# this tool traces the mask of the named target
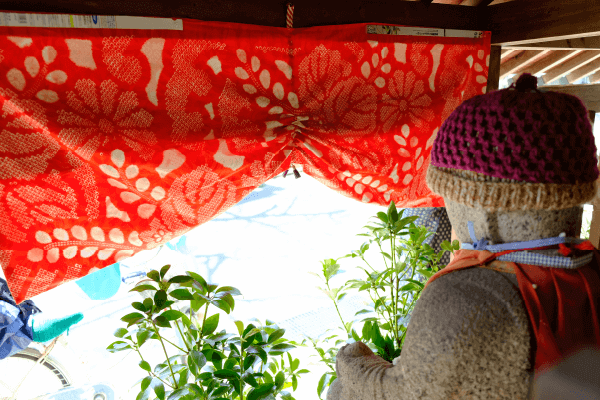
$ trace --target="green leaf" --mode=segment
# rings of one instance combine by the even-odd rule
[[[139,364],[139,366],[143,369],[147,371],[151,371],[151,368],[148,362],[146,361],[140,361]]]
[[[168,320],[162,316],[160,315],[154,319],[154,323],[158,326],[162,327],[171,328],[171,326]]]
[[[386,213],[382,212],[378,212],[377,215],[378,218],[383,222],[387,224],[388,222],[388,217]]]
[[[252,389],[249,393],[247,397],[247,400],[258,400],[265,399],[268,395],[272,393],[274,384],[270,383],[264,383],[255,388]]]
[[[217,377],[221,379],[226,379],[230,380],[231,379],[239,379],[240,377],[238,373],[232,370],[226,369],[221,369],[216,371],[212,374]]]
[[[137,343],[138,347],[141,347],[145,342],[147,340],[151,333],[150,331],[144,329],[144,330],[139,331],[136,336],[137,338]]]
[[[141,314],[136,312],[125,315],[121,319],[121,321],[129,323],[134,323],[142,319],[144,319],[144,316]]]
[[[160,277],[159,272],[155,270],[152,270],[147,273],[147,277],[151,279],[156,282],[160,282]]]
[[[207,287],[207,282],[205,281],[203,277],[202,278],[199,274],[189,271],[187,271],[187,274],[194,279],[195,282],[198,283],[200,287],[204,289],[205,292]]]
[[[203,368],[207,361],[205,355],[199,351],[195,350],[191,350],[189,354],[189,355],[193,360],[199,369]]]
[[[133,302],[132,305],[132,307],[142,312],[145,312],[146,310],[145,306],[140,302]]]
[[[318,397],[321,398],[325,388],[326,388],[325,384],[325,380],[327,379],[329,374],[327,373],[326,373],[322,375],[318,383],[317,390]]]
[[[236,296],[241,295],[241,293],[237,288],[229,286],[224,286],[217,289],[216,293],[226,292]]]
[[[175,310],[168,310],[164,312],[160,315],[163,317],[168,321],[173,321],[183,317],[185,317],[185,316],[182,312]]]
[[[274,355],[272,356],[280,355],[295,348],[297,348],[293,345],[288,343],[281,343],[273,346],[269,352],[269,355]]]
[[[163,279],[166,274],[170,268],[172,266],[170,265],[166,265],[162,267],[160,273],[160,279]]]
[[[163,383],[158,380],[159,379],[154,379],[152,383],[153,389],[158,399],[163,400],[164,400],[165,396],[165,391]]]
[[[413,283],[408,283],[410,284],[405,285],[398,290],[401,291],[413,291],[417,290],[417,286],[416,288]]]
[[[152,377],[148,376],[142,380],[141,387],[141,391],[145,391],[148,387],[150,384],[152,380]]]
[[[216,314],[211,316],[206,319],[202,328],[202,333],[205,337],[206,336],[214,332],[216,329],[218,325],[219,321],[219,314]]]
[[[412,283],[418,286],[422,289],[424,288],[424,284],[418,281],[411,279],[404,279],[404,280]]]
[[[390,205],[389,205],[387,214],[389,219],[392,224],[395,224],[398,220],[398,212],[393,201],[391,201]]]
[[[238,320],[239,321],[234,321],[235,324],[237,328],[239,335],[242,336],[244,330],[244,326],[243,322]]]
[[[150,298],[146,298],[145,300],[144,298],[143,304],[146,310],[149,311],[152,309],[153,304],[153,300]]]
[[[282,337],[284,335],[285,331],[284,329],[278,329],[269,335],[269,337],[267,343],[270,344],[274,342],[278,339]]]
[[[117,341],[110,344],[107,348],[107,350],[112,353],[129,349],[133,348],[127,343],[123,341]]]
[[[278,391],[282,389],[285,382],[285,376],[283,372],[281,371],[277,373],[277,374],[275,377],[275,384]]]
[[[194,296],[186,289],[177,289],[170,292],[169,295],[174,298],[180,300],[193,300]]]
[[[123,328],[119,328],[114,332],[114,336],[120,338],[122,338],[129,333],[127,329]]]
[[[141,292],[145,290],[154,290],[154,291],[158,290],[157,288],[151,285],[147,284],[142,284],[131,289],[129,292],[135,291],[137,292]]]
[[[360,338],[354,329],[352,329],[351,332],[353,339],[357,341],[360,341]]]
[[[167,294],[164,290],[160,290],[155,293],[154,300],[154,302],[158,310],[160,310],[164,308],[165,303],[167,299]]]
[[[170,283],[174,283],[178,284],[192,282],[193,280],[193,278],[188,276],[180,275],[170,278],[168,282]]]

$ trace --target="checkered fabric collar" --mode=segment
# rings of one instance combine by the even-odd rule
[[[563,236],[523,242],[504,243],[496,245],[490,245],[487,240],[482,238],[478,240],[475,237],[473,222],[469,220],[468,227],[473,244],[465,243],[461,244],[462,249],[486,251],[494,253],[501,253],[511,249],[512,252],[498,256],[497,259],[501,261],[507,261],[540,266],[573,269],[578,268],[591,262],[593,255],[591,252],[578,256],[571,255],[567,257],[557,250],[551,250],[543,252],[532,252],[531,249],[542,248],[546,248],[550,246],[569,244],[580,245],[587,241],[583,239]]]

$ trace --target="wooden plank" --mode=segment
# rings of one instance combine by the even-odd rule
[[[488,29],[492,31],[492,44],[498,44],[502,46],[544,42],[555,40],[570,39],[580,37],[600,36],[600,1],[580,0],[547,0],[543,1],[535,0],[521,0],[500,4],[494,4],[480,9],[487,17]]]
[[[503,46],[503,49],[528,50],[560,50],[577,49],[600,50],[600,37],[586,37],[582,38],[578,38],[553,41],[520,45],[509,45]]]
[[[555,81],[581,67],[599,58],[600,58],[600,51],[582,51],[582,53],[555,67],[547,71],[546,75],[543,76],[543,79],[546,84],[551,83]]]
[[[532,51],[528,50],[501,65],[500,72],[500,80],[504,79],[510,74],[516,73],[520,69],[527,65],[540,59],[546,55],[549,51]]]
[[[501,57],[501,64],[503,64],[509,60],[523,53],[525,51],[519,50],[512,50],[510,51]]]
[[[0,9],[7,11],[42,12],[76,14],[150,16],[180,18],[189,18],[202,20],[250,24],[279,27],[286,27],[287,0],[205,0],[201,1],[179,0],[120,0],[103,1],[59,0],[0,0]],[[420,1],[369,0],[356,0],[349,6],[347,1],[303,0],[295,5],[293,20],[293,28],[373,22],[421,27],[434,27],[447,29],[484,30],[487,26],[480,7],[460,7],[443,4],[426,4]]]
[[[524,73],[529,73],[533,75],[543,73],[550,69],[563,63],[567,60],[573,57],[582,52],[582,50],[566,51],[560,50],[562,51],[554,51],[546,57],[534,63],[528,65],[519,72]]]
[[[600,82],[600,72],[596,72],[590,76],[590,83],[595,83]]]
[[[583,84],[581,85],[559,85],[541,86],[537,88],[542,92],[553,91],[573,95],[579,97],[588,110],[600,110],[600,84]]]
[[[566,76],[569,83],[575,82],[588,76],[593,74],[598,71],[600,71],[600,60],[596,60],[596,61],[589,63],[582,67],[577,69]]]
[[[595,246],[593,247],[599,248],[600,244],[600,205],[597,201],[593,206],[592,218],[590,226],[590,234],[589,238],[590,242]]]
[[[486,93],[489,93],[499,89],[501,63],[500,65],[501,57],[501,50],[502,50],[500,46],[492,46],[491,49],[489,62],[488,75],[488,80],[487,84]]]
[[[489,5],[495,0],[465,0],[461,2],[460,5],[467,6],[475,6],[484,7]]]

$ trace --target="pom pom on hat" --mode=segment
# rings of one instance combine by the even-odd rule
[[[515,86],[517,90],[522,92],[532,90],[537,90],[537,78],[534,76],[528,73],[523,73],[518,79]]]

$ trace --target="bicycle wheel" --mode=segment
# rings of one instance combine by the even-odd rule
[[[50,356],[47,356],[43,362],[32,368],[42,356],[40,352],[33,348],[28,348],[23,351],[1,361],[0,362],[0,400],[9,400],[21,382],[25,378],[14,398],[18,400],[31,399],[48,393],[52,393],[71,385],[71,381],[63,366]]]

